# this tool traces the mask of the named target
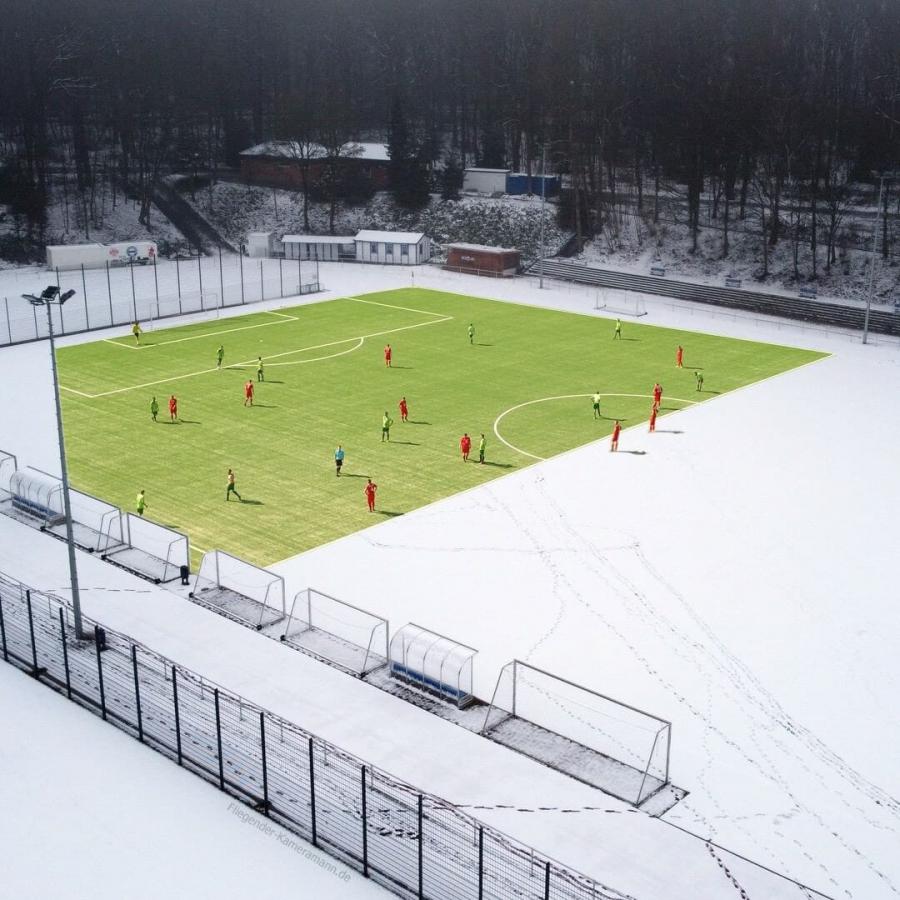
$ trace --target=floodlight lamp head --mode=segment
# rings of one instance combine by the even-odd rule
[[[45,301],[54,299],[59,293],[59,287],[55,285],[50,285],[45,288],[40,297]]]
[[[34,306],[44,305],[42,299],[31,294],[23,294],[22,297],[27,300]]]
[[[75,295],[76,292],[73,288],[60,295],[58,303],[63,304],[70,298]]]

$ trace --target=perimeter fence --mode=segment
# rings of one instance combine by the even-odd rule
[[[91,640],[75,639],[71,611],[64,601],[0,574],[0,648],[4,659],[316,846],[403,898],[447,900],[634,900],[626,895],[575,872],[459,811],[446,801],[424,793],[293,724],[258,707],[133,640],[86,619]]]
[[[57,285],[61,291],[74,290],[75,294],[65,305],[51,307],[54,335],[75,334],[139,322],[146,328],[159,320],[318,292],[320,288],[318,266],[315,262],[274,258],[258,259],[223,253],[220,247],[218,254],[140,264],[59,270],[29,268],[16,275],[14,281],[17,292],[0,298],[0,346],[30,342],[48,337],[47,313],[28,304],[20,294],[38,294],[48,285]]]

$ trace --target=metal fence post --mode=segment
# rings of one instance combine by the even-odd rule
[[[545,865],[545,873],[544,896],[544,900],[550,900],[550,876],[551,866],[548,860]]]
[[[100,629],[94,629],[94,639],[96,651],[101,712],[102,717],[105,721],[107,717],[105,690],[102,665],[101,636]]]
[[[245,304],[244,273],[243,275],[243,245],[240,245],[239,260],[240,273],[241,291],[241,301],[242,305]]]
[[[159,309],[159,293],[158,284],[157,263],[157,259],[154,253],[153,260],[153,271],[154,277],[155,295],[157,306],[157,315],[160,316]]]
[[[4,297],[4,302],[8,335],[9,339],[9,343],[12,344],[13,342],[8,302],[8,298]]]
[[[36,677],[40,674],[38,664],[35,635],[34,630],[31,597],[31,591],[26,589],[26,600],[28,615],[33,664],[33,670],[31,674]]]
[[[483,826],[478,826],[478,900],[483,900],[484,865],[483,867],[484,853],[484,841]]]
[[[86,325],[87,330],[90,330],[90,323],[88,305],[88,300],[84,265],[82,263],[81,268],[83,290],[83,297],[85,313]]]
[[[220,276],[220,288],[221,302],[224,306],[224,284],[223,273],[222,252],[222,248],[220,243],[218,247],[219,264]]]
[[[260,259],[260,275],[261,297],[261,301],[265,300],[264,299],[264,282],[263,265],[263,261],[264,260]]]
[[[270,808],[268,778],[266,744],[265,725],[265,713],[261,711],[259,716],[260,720],[260,740],[262,769],[263,799],[262,810],[268,817]]]
[[[421,793],[418,796],[418,826],[417,830],[418,834],[417,839],[418,867],[418,891],[417,895],[420,900],[424,897],[423,890],[423,797]]]
[[[279,257],[279,271],[280,293],[280,297],[282,298],[286,295],[284,294],[283,279],[283,257]]]
[[[108,289],[108,297],[110,313],[110,323],[111,325],[115,324],[111,290],[111,283],[109,262],[107,260],[105,264]]]
[[[66,684],[66,690],[68,699],[72,699],[70,671],[65,624],[63,607],[59,607],[60,632]],[[2,625],[2,616],[0,616],[0,625]]]
[[[179,704],[178,699],[177,676],[177,668],[172,664],[171,670],[173,694],[173,698],[175,721],[176,743],[177,761],[179,766],[183,765]]]
[[[311,822],[312,842],[314,847],[318,847],[317,834],[315,787],[314,756],[313,739],[311,736],[308,741],[309,763],[310,789],[311,817]]]
[[[176,269],[177,291],[179,302],[180,304],[181,296],[180,267],[180,261],[179,256],[177,253],[175,258],[176,264]]]
[[[224,767],[222,751],[221,724],[220,709],[219,691],[217,687],[214,690],[214,698],[216,722],[217,748],[219,779],[220,790],[224,790],[225,785],[224,776]]]
[[[199,283],[201,298],[201,310],[202,308],[202,296],[203,292],[202,273],[202,251],[199,243],[197,247],[198,257],[198,263]]]
[[[6,634],[4,618],[3,613],[2,594],[0,594],[0,643],[2,643],[2,650],[4,661],[9,662]]]
[[[361,766],[361,791],[362,813],[362,838],[363,860],[363,871],[364,877],[369,878],[368,863],[367,808],[366,765]]]
[[[134,263],[132,262],[129,266],[132,290],[134,322],[138,322],[138,316],[136,306],[136,293],[134,275]]]
[[[131,653],[133,666],[135,697],[137,718],[138,736],[139,741],[143,742],[144,738],[142,720],[142,713],[139,682],[139,676],[136,645],[132,644]]]

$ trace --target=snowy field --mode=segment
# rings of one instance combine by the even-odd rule
[[[484,807],[474,814],[567,864],[642,900],[689,900],[737,895],[707,847],[674,826],[694,832],[832,896],[879,900],[900,894],[900,765],[897,760],[900,621],[896,606],[896,511],[900,506],[896,459],[900,425],[892,405],[900,387],[900,346],[887,340],[865,347],[847,335],[646,298],[649,322],[828,351],[824,360],[666,418],[653,436],[640,427],[623,433],[621,449],[646,452],[610,454],[603,440],[280,563],[290,593],[310,585],[390,619],[395,628],[412,620],[476,647],[475,693],[489,698],[501,666],[518,657],[673,721],[672,780],[691,793],[660,821],[628,810],[627,806],[184,601],[81,554],[86,612],[396,774],[459,805]],[[13,397],[0,429],[0,448],[19,454],[21,464],[56,470],[46,346],[34,345],[0,351],[0,377]],[[305,302],[411,283],[593,314],[595,292],[555,285],[539,293],[532,281],[496,282],[434,271],[322,265],[322,281],[330,290]],[[0,570],[46,588],[65,589],[64,545],[3,518],[0,522]],[[791,883],[727,856],[734,877],[752,899],[809,896]],[[53,704],[102,731],[100,723],[54,699]],[[149,754],[110,730],[109,739]],[[151,755],[152,765],[183,775]]]

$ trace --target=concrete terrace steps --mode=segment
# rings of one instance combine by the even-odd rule
[[[862,330],[866,311],[862,308],[827,302],[731,288],[690,283],[657,276],[646,276],[593,267],[552,259],[544,259],[543,275],[579,283],[670,297],[717,306],[740,309],[754,313],[775,316],[846,329]],[[870,314],[869,329],[874,333],[900,337],[900,314],[873,309]],[[537,264],[530,269],[533,275]]]

